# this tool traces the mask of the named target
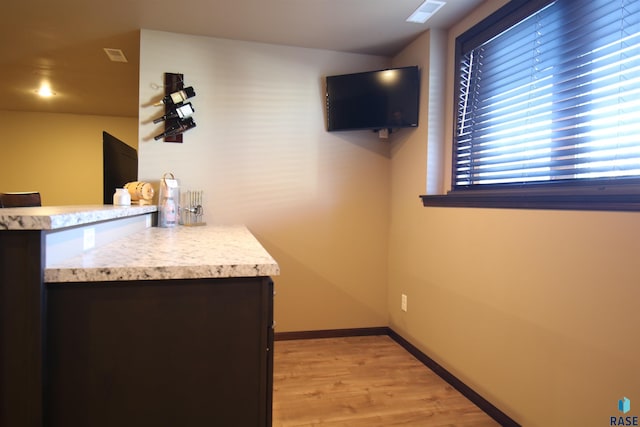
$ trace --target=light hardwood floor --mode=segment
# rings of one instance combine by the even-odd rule
[[[475,427],[498,426],[496,422],[421,363],[388,336],[370,336],[366,337],[333,338],[283,341],[275,342],[274,366],[273,427],[309,426],[354,427],[398,426],[471,426]]]

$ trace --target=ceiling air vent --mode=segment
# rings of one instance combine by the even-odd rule
[[[109,58],[112,62],[119,62],[126,63],[128,62],[122,50],[113,48],[103,48],[103,49]]]
[[[427,0],[420,5],[406,21],[416,23],[424,23],[441,8],[447,3],[444,1],[431,0]]]

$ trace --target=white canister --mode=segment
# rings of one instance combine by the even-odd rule
[[[113,205],[116,206],[130,206],[131,204],[131,197],[128,191],[124,188],[117,188],[114,194],[113,199]]]
[[[158,206],[159,212],[158,227],[175,227],[178,223],[178,209],[174,199],[172,198],[170,193],[160,201],[160,205]]]
[[[178,182],[172,173],[165,173],[160,182],[160,186],[158,198],[158,227],[174,227],[178,225],[180,208],[179,207],[180,195]]]

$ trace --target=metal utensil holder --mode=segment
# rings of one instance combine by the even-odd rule
[[[203,190],[187,190],[180,193],[180,224],[187,226],[199,226],[206,225],[206,223],[202,221],[203,213]]]

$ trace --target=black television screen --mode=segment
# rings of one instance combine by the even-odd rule
[[[137,150],[103,130],[103,204],[113,204],[113,195],[116,188],[122,188],[126,183],[137,181],[138,171],[138,165]]]
[[[326,92],[327,126],[328,131],[368,129],[378,130],[385,129],[392,129],[418,126],[420,81],[420,72],[417,66],[405,67],[359,73],[330,76],[326,77]]]

